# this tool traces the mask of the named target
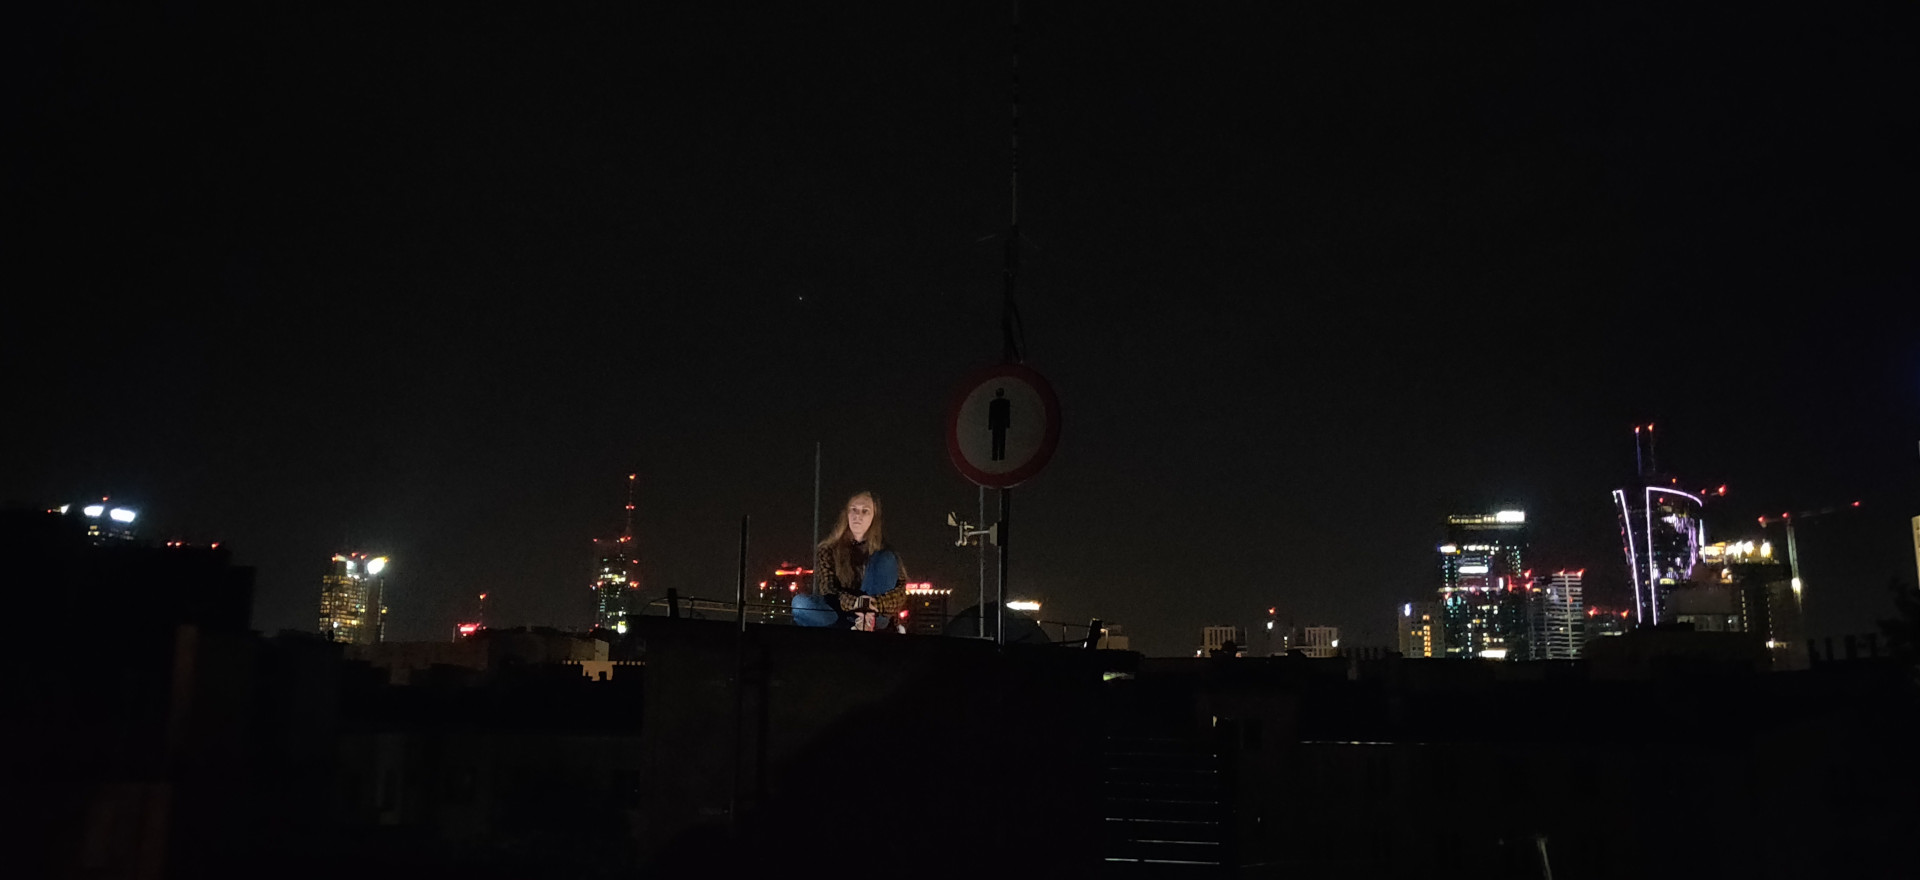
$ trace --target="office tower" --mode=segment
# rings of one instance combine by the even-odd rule
[[[1339,640],[1339,631],[1337,627],[1327,626],[1310,626],[1302,628],[1290,651],[1299,650],[1308,657],[1322,659],[1338,656]]]
[[[1102,632],[1096,643],[1096,648],[1102,650],[1116,650],[1123,651],[1130,650],[1130,639],[1121,625],[1114,623],[1107,623],[1102,626]]]
[[[1587,618],[1584,643],[1590,643],[1599,638],[1625,635],[1631,621],[1631,609],[1613,609],[1600,606],[1589,606],[1586,611]]]
[[[1695,596],[1725,597],[1711,610],[1725,617],[1726,624],[1699,616],[1676,613],[1676,622],[1690,623],[1697,629],[1749,632],[1762,637],[1769,653],[1773,670],[1804,669],[1807,661],[1800,592],[1794,588],[1791,567],[1774,552],[1769,542],[1746,540],[1703,546],[1695,584],[1675,593],[1676,612],[1687,610],[1681,603],[1693,604]]]
[[[322,635],[333,641],[351,644],[377,644],[383,641],[387,607],[385,603],[387,557],[368,557],[363,553],[332,555],[322,580],[320,598],[319,628]]]
[[[760,581],[754,607],[749,609],[749,618],[765,623],[788,624],[792,622],[792,598],[799,593],[811,589],[813,570],[783,560],[767,580]]]
[[[1245,648],[1245,636],[1238,627],[1226,625],[1204,627],[1201,650],[1195,652],[1197,656],[1211,656],[1214,652],[1223,650],[1230,643],[1235,646],[1234,656],[1243,655]]]
[[[949,618],[949,602],[953,590],[934,587],[930,582],[907,583],[908,604],[904,610],[907,616],[904,622],[908,634],[943,635]]]
[[[127,507],[112,505],[109,497],[103,496],[99,502],[80,505],[79,512],[86,526],[86,534],[93,543],[99,544],[110,540],[121,541],[133,541],[133,524],[137,517],[136,511]],[[69,515],[75,505],[63,505],[56,511],[63,515]]]
[[[1525,514],[1519,510],[1504,510],[1489,514],[1451,515],[1446,520],[1447,542],[1438,547],[1443,578],[1439,592],[1446,656],[1494,659],[1527,658],[1526,596],[1530,578],[1523,565],[1528,538]]]
[[[1584,570],[1557,570],[1542,582],[1535,583],[1530,587],[1528,599],[1529,645],[1531,658],[1539,660],[1579,659],[1582,655],[1586,634],[1586,617],[1583,596]]]
[[[633,599],[641,587],[641,579],[633,534],[634,489],[638,474],[629,474],[623,531],[618,538],[594,540],[597,552],[596,573],[592,587],[595,597],[594,626],[624,634]]]
[[[1738,588],[1729,577],[1714,577],[1710,554],[1719,547],[1711,545],[1702,548],[1701,564],[1695,567],[1697,578],[1678,585],[1666,591],[1666,597],[1661,606],[1661,625],[1674,625],[1700,632],[1745,632],[1743,601]]]
[[[1400,653],[1407,658],[1432,658],[1445,656],[1445,642],[1440,602],[1406,602],[1400,610],[1398,628]]]
[[[1624,488],[1614,490],[1613,496],[1622,536],[1624,554],[1634,590],[1634,619],[1637,625],[1656,625],[1668,621],[1668,606],[1673,590],[1691,579],[1705,538],[1702,498],[1677,489],[1678,479],[1660,474],[1653,452],[1653,424],[1635,427],[1637,468],[1637,477]]]

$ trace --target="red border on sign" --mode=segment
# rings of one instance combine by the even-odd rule
[[[946,439],[950,460],[959,471],[972,482],[985,487],[1006,489],[1014,487],[1035,475],[1048,463],[1058,444],[1061,416],[1060,405],[1050,384],[1037,372],[1021,364],[1001,364],[975,372],[955,393],[950,403],[946,419]],[[958,417],[968,395],[990,379],[1003,376],[1017,378],[1029,384],[1041,397],[1046,413],[1046,430],[1034,455],[1027,463],[1012,471],[998,474],[987,473],[972,466],[959,451]]]

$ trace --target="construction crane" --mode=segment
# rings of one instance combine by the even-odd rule
[[[1795,598],[1799,599],[1802,589],[1802,582],[1798,566],[1795,533],[1795,522],[1810,519],[1848,509],[1859,508],[1860,502],[1856,501],[1845,507],[1830,507],[1796,513],[1783,512],[1777,516],[1762,516],[1757,519],[1764,528],[1777,523],[1784,525],[1786,534],[1790,569],[1791,585]]]

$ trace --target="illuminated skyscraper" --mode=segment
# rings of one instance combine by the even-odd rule
[[[1438,546],[1442,575],[1439,597],[1447,656],[1495,659],[1525,659],[1527,655],[1526,597],[1531,575],[1524,570],[1524,553],[1528,540],[1525,513],[1518,510],[1504,510],[1490,514],[1453,515],[1447,518],[1447,543]]]
[[[594,626],[624,634],[627,630],[627,620],[633,600],[642,586],[632,527],[634,496],[637,474],[629,474],[628,493],[622,534],[616,538],[594,540],[597,549],[596,574],[592,587],[595,597]]]
[[[1695,628],[1754,633],[1764,638],[1774,670],[1805,669],[1807,662],[1800,593],[1794,589],[1790,567],[1773,552],[1769,542],[1748,540],[1703,546],[1695,584],[1676,594],[1675,620],[1694,624]],[[1696,596],[1721,603],[1708,609],[1725,618],[1726,626],[1702,626],[1700,615],[1680,613],[1699,610],[1686,604],[1701,605]]]
[[[1440,603],[1435,602],[1413,602],[1402,604],[1398,628],[1399,636],[1399,650],[1404,658],[1432,658],[1445,656],[1445,642]]]
[[[1624,552],[1634,590],[1634,619],[1639,626],[1668,622],[1668,606],[1674,588],[1692,579],[1705,538],[1702,498],[1677,489],[1677,480],[1657,474],[1656,460],[1651,456],[1653,424],[1635,427],[1637,459],[1641,469],[1635,481],[1612,493],[1620,525]]]
[[[1538,660],[1578,659],[1582,656],[1586,635],[1586,616],[1583,598],[1584,570],[1558,570],[1542,583],[1535,583],[1530,586],[1528,601],[1529,642],[1531,658]]]
[[[319,616],[319,628],[322,635],[333,641],[352,644],[377,644],[383,641],[387,607],[385,603],[387,558],[354,554],[334,554],[322,579]]]
[[[136,512],[129,508],[110,504],[110,497],[103,496],[98,503],[90,503],[79,506],[79,512],[86,524],[87,534],[96,545],[111,540],[133,540],[133,524],[137,517]],[[74,509],[74,505],[64,505],[54,511],[67,516]]]
[[[771,578],[760,582],[756,606],[749,611],[750,618],[766,623],[792,623],[792,597],[810,588],[813,570],[787,562],[782,562],[772,574]]]

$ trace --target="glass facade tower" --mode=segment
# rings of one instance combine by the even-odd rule
[[[1677,587],[1692,580],[1705,538],[1701,499],[1689,493],[1646,481],[1612,492],[1620,525],[1624,552],[1634,592],[1634,612],[1636,624],[1646,626],[1669,622],[1671,597]]]
[[[319,630],[322,635],[333,641],[351,644],[377,644],[383,641],[386,616],[386,557],[369,558],[363,554],[334,554],[322,579],[319,612]]]
[[[1584,570],[1557,570],[1542,584],[1535,583],[1529,595],[1529,638],[1532,659],[1541,660],[1580,659],[1586,638],[1587,618],[1583,594]]]
[[[1491,659],[1528,658],[1526,613],[1529,578],[1523,567],[1528,535],[1524,511],[1504,510],[1492,514],[1449,515],[1446,523],[1448,542],[1438,547],[1442,580],[1439,593],[1446,656]]]

